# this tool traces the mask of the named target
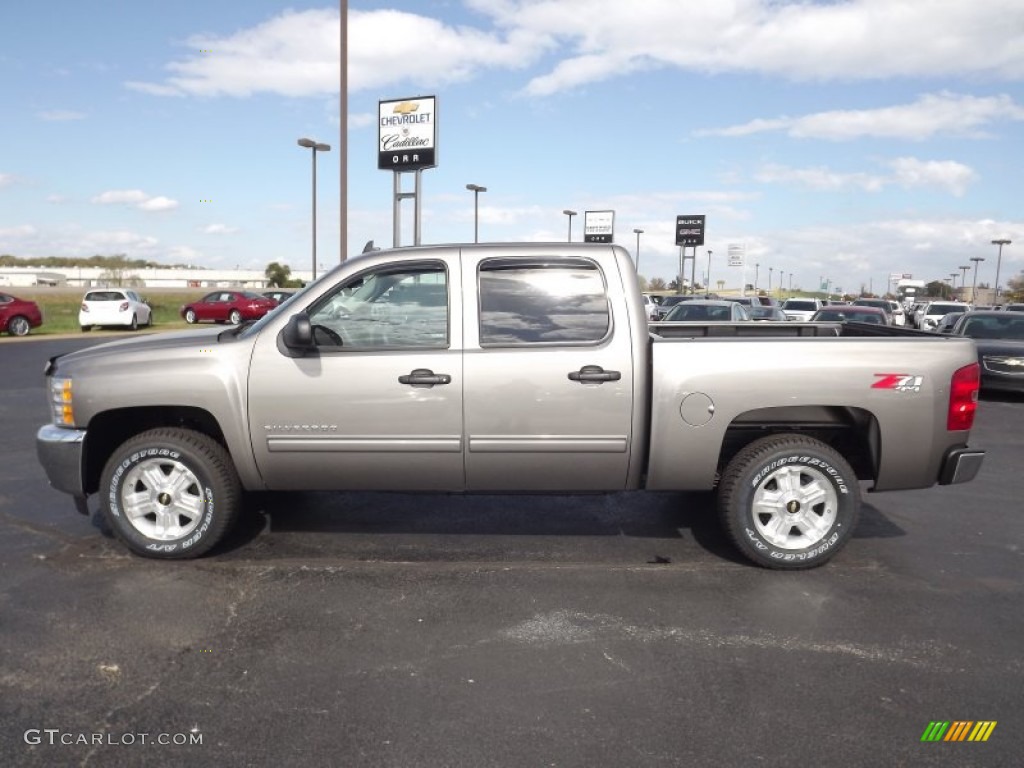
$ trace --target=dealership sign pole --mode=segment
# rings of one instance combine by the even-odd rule
[[[393,234],[394,248],[401,245],[401,201],[410,197],[414,198],[414,245],[421,245],[421,173],[424,169],[437,167],[437,141],[436,96],[425,96],[379,102],[378,138],[378,169],[392,171],[394,175],[394,195]],[[415,192],[402,192],[400,175],[406,172],[415,172]]]
[[[680,289],[685,269],[685,247],[693,246],[693,253],[691,265],[691,293],[695,293],[695,275],[696,247],[704,245],[705,215],[679,215],[676,219],[675,233],[676,232],[675,244],[681,247],[681,260]]]

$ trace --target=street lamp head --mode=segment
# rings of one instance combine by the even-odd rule
[[[991,241],[991,244],[1001,245],[1007,245],[1012,244],[1012,240],[1003,238],[1005,239],[995,239]]]
[[[317,144],[313,140],[306,138],[300,138],[297,142],[298,145],[307,148],[312,148]]]
[[[638,235],[644,233],[644,230],[639,228],[635,228],[634,227],[633,232]]]
[[[562,214],[564,214],[571,217],[577,215],[577,211],[572,210],[568,209],[564,209]]]
[[[297,140],[297,144],[302,147],[313,149],[316,151],[330,151],[331,148],[329,144],[317,142],[308,138],[301,138]]]
[[[985,258],[983,257],[970,257],[969,261],[976,262],[980,262],[985,260]]]
[[[466,189],[477,193],[482,192],[487,192],[487,187],[479,185],[473,184],[467,184]]]

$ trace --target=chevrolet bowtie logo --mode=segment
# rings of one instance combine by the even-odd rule
[[[393,113],[398,114],[408,114],[418,110],[419,105],[410,101],[405,101],[396,105],[393,109]]]

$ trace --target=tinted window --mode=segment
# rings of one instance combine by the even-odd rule
[[[377,271],[365,273],[343,284],[312,307],[309,313],[317,345],[324,347],[339,346],[346,349],[386,348],[445,348],[449,344],[447,274],[442,264],[433,263],[390,265]]]
[[[583,343],[600,341],[608,334],[610,327],[610,313],[602,275],[594,263],[582,259],[542,260],[492,259],[481,263],[479,271],[480,317],[480,346],[508,346],[538,343]]]
[[[123,301],[125,297],[120,291],[94,291],[87,294],[84,300],[87,301]]]
[[[818,307],[815,302],[811,301],[791,300],[787,300],[784,305],[784,309],[800,311],[814,311],[818,309]]]

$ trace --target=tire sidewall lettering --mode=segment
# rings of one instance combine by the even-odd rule
[[[767,477],[776,470],[788,466],[803,466],[814,469],[827,475],[840,494],[849,495],[849,489],[846,479],[839,471],[824,459],[800,454],[795,454],[774,460],[766,464],[754,474],[750,482],[750,488],[755,491]]]

